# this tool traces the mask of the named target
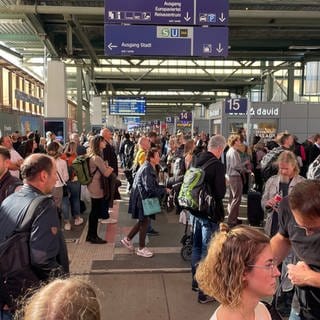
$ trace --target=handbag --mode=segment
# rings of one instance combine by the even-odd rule
[[[69,197],[69,191],[67,185],[63,185],[63,197]]]
[[[146,216],[153,215],[153,214],[160,213],[161,211],[160,203],[158,198],[156,197],[152,197],[154,198],[147,198],[142,200],[142,204],[145,217]]]
[[[148,198],[144,199],[142,198],[142,194],[139,186],[137,186],[138,190],[139,190],[140,196],[142,200],[142,204],[143,210],[145,216],[149,216],[161,212],[160,202],[158,198],[156,197]]]
[[[69,197],[69,191],[65,181],[62,178],[58,171],[57,170],[57,174],[59,179],[63,184],[63,197]]]

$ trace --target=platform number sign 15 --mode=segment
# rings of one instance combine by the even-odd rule
[[[225,100],[225,113],[245,113],[247,112],[247,108],[248,102],[246,98],[239,98],[231,99],[233,98],[229,98]]]

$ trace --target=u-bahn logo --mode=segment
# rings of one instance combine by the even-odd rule
[[[160,30],[159,38],[188,38],[188,29],[186,28],[167,27],[166,27],[162,27]]]

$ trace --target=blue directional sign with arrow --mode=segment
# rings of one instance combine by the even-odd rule
[[[164,26],[134,25],[125,26],[121,25],[111,25],[105,24],[105,54],[108,56],[196,56],[205,56],[209,57],[214,56],[227,56],[228,52],[228,28],[224,27],[214,28],[192,27]]]
[[[226,26],[228,23],[228,11],[229,9],[228,0],[177,0],[173,1],[159,0],[105,0],[105,23],[121,24],[119,23],[142,24],[173,25],[199,25]]]

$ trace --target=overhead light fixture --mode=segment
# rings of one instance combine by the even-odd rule
[[[9,19],[8,18],[2,19],[0,17],[0,24],[23,24],[24,22],[24,20],[20,18],[16,19],[15,18]]]
[[[311,46],[305,45],[293,45],[288,47],[290,48],[288,49],[293,50],[320,50],[320,46],[315,46],[309,45]]]

